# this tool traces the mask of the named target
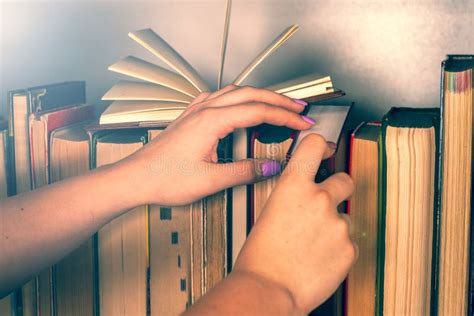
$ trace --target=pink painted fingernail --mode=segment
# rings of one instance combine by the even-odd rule
[[[268,160],[270,161],[265,161],[262,165],[262,169],[261,169],[263,177],[268,177],[273,176],[279,173],[281,169],[281,165],[278,161],[274,160]]]
[[[307,106],[308,104],[306,101],[298,99],[293,99],[293,101],[303,106]]]
[[[332,149],[336,149],[337,148],[337,144],[336,144],[332,142],[327,142],[328,147]]]
[[[301,115],[303,116],[301,116],[303,120],[312,125],[314,125],[316,122],[311,118],[307,116]]]

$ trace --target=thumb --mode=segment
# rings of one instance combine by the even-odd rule
[[[247,159],[231,163],[219,164],[214,164],[216,178],[213,182],[222,189],[239,185],[255,183],[271,177],[279,173],[281,169],[281,164],[278,160],[258,159]]]
[[[322,160],[328,158],[333,155],[335,150],[329,146],[325,139],[319,134],[312,133],[304,137],[296,149],[284,171],[282,177],[296,179],[294,178],[306,179],[313,182]]]

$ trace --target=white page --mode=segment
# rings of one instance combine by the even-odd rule
[[[341,106],[319,105],[317,106],[312,106],[307,115],[316,122],[311,128],[300,132],[293,147],[293,151],[299,144],[304,137],[309,134],[314,133],[321,135],[329,142],[337,143],[347,116],[351,107],[352,106]]]

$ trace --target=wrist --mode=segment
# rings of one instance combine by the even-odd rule
[[[146,199],[143,192],[143,187],[138,179],[138,175],[126,163],[118,162],[113,164],[104,166],[96,170],[98,179],[103,179],[103,184],[105,188],[111,195],[113,206],[117,210],[128,210],[141,205],[146,204]]]
[[[289,289],[282,285],[269,279],[264,276],[249,270],[241,269],[236,269],[228,276],[240,280],[238,281],[253,286],[260,300],[270,302],[281,314],[288,315],[303,315],[305,314],[297,305],[294,295]]]

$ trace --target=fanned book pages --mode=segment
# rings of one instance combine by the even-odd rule
[[[167,87],[192,97],[196,97],[199,93],[199,90],[183,77],[173,72],[133,56],[129,56],[124,59],[110,66],[108,69],[112,71],[138,79]]]
[[[151,126],[158,122],[170,122],[177,118],[186,108],[189,103],[201,92],[211,90],[193,67],[168,43],[151,29],[145,29],[129,33],[129,37],[149,51],[174,71],[171,71],[149,62],[133,56],[129,56],[110,66],[109,70],[141,81],[123,81],[116,84],[101,99],[114,101],[101,116],[99,123],[103,125],[113,124]],[[342,92],[333,88],[330,76],[310,75],[275,85],[268,88],[293,98],[303,99],[312,98],[307,101],[314,101],[339,96]],[[280,34],[255,57],[233,82],[239,86],[260,64],[295,34],[298,29],[298,25],[291,25]],[[231,4],[229,0],[222,46],[220,71],[217,86],[221,85],[225,56]]]

